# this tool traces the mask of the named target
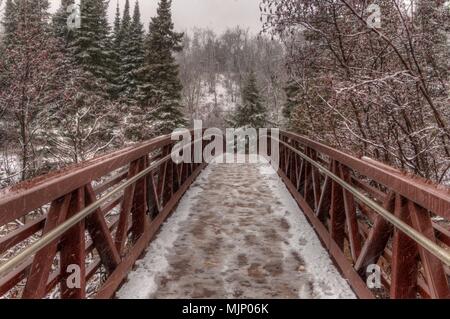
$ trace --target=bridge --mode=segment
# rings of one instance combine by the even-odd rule
[[[359,158],[290,132],[281,132],[279,138],[264,136],[267,140],[279,143],[279,168],[277,172],[264,160],[231,164],[209,163],[174,163],[170,154],[175,142],[167,135],[24,182],[0,193],[0,295],[4,298],[323,298],[449,298],[450,254],[450,194],[447,188],[365,157]],[[210,142],[201,141],[203,150]]]

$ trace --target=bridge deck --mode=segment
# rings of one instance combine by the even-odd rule
[[[267,163],[261,162],[257,164],[212,164],[202,173],[182,200],[178,208],[163,226],[161,232],[148,249],[145,257],[139,261],[135,270],[129,274],[128,281],[116,295],[120,298],[329,298],[354,298],[354,294],[333,265],[314,232],[279,178]]]

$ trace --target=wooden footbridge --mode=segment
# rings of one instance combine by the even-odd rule
[[[0,193],[0,294],[4,298],[115,298],[143,256],[152,254],[152,243],[164,229],[166,220],[177,208],[184,195],[206,167],[207,163],[174,163],[170,154],[175,142],[168,136],[164,136],[16,185]],[[284,182],[283,189],[296,202],[299,214],[306,218],[339,276],[348,284],[351,293],[360,298],[448,298],[450,267],[450,194],[447,188],[405,173],[368,158],[358,158],[293,133],[281,132],[279,138],[279,178]],[[183,276],[172,276],[170,280],[194,280],[206,271],[218,278],[225,272],[216,259],[237,245],[223,240],[234,236],[229,227],[238,233],[246,228],[255,226],[243,239],[258,249],[274,262],[261,268],[257,262],[249,262],[244,254],[238,254],[239,263],[232,276],[227,279],[227,285],[235,289],[230,297],[245,297],[254,282],[262,285],[276,277],[279,294],[263,297],[296,298],[290,288],[303,278],[288,269],[293,263],[285,265],[284,273],[278,270],[284,266],[276,261],[287,258],[269,246],[285,247],[289,227],[284,227],[283,220],[273,217],[276,212],[264,209],[263,201],[277,201],[266,184],[259,185],[258,191],[242,197],[245,191],[238,191],[241,201],[229,195],[220,205],[227,208],[227,217],[208,208],[208,200],[222,202],[219,189],[232,193],[235,183],[245,187],[245,178],[251,178],[250,185],[263,178],[251,167],[224,166],[209,175],[208,185],[203,185],[198,205],[188,218],[193,224],[184,224],[182,240],[187,248],[174,247],[181,256],[186,249],[193,249],[188,255],[196,256],[197,250],[204,249],[209,259],[203,264],[172,258],[174,263],[190,265],[183,268]],[[211,285],[200,294],[187,296],[195,298],[228,297],[225,291],[210,289]],[[222,233],[227,235],[206,245],[193,241],[209,233]],[[157,288],[159,295],[173,297],[173,291],[161,284]],[[367,285],[379,276],[379,286]],[[228,171],[231,177],[225,180],[220,180]],[[291,238],[297,230],[290,228]],[[239,168],[250,172],[242,175]],[[202,141],[203,149],[210,142]],[[270,135],[263,138],[275,141]],[[247,289],[238,289],[243,284]]]

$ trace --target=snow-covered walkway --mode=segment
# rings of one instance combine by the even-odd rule
[[[340,276],[314,232],[284,185],[269,164],[261,162],[257,164],[212,164],[201,174],[181,201],[178,208],[162,227],[161,232],[150,246],[145,257],[139,261],[135,270],[129,274],[128,281],[116,295],[121,298],[356,298],[346,281]]]

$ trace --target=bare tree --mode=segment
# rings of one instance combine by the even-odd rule
[[[291,113],[290,123],[293,128],[319,138],[328,143],[345,147],[350,151],[367,155],[427,177],[442,181],[447,175],[450,163],[449,142],[448,83],[448,12],[444,6],[445,1],[413,1],[411,5],[399,0],[360,1],[350,0],[330,1],[292,0],[270,1],[265,0],[262,7],[266,30],[284,40],[288,54],[287,62],[290,75],[297,87],[298,104]],[[373,4],[377,4],[381,14],[381,27],[370,24],[373,12],[368,6]]]

